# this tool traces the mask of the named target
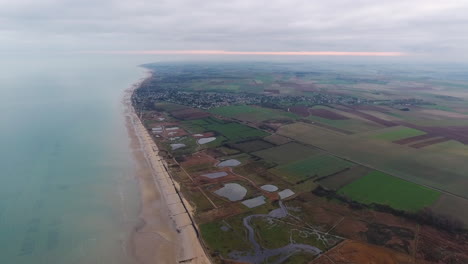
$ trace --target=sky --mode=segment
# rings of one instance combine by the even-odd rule
[[[201,54],[184,54],[188,56],[208,56],[204,52],[222,51],[234,56],[244,56],[250,52],[262,52],[273,56],[275,52],[307,52],[315,56],[314,52],[340,52],[344,54],[356,52],[379,53],[392,53],[405,56],[452,60],[468,60],[468,0],[461,1],[449,0],[319,0],[100,0],[0,0],[0,53],[121,53],[136,54],[148,52],[195,51]]]

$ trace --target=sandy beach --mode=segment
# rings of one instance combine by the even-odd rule
[[[185,201],[180,193],[178,183],[172,180],[167,170],[167,165],[158,155],[158,148],[136,114],[131,104],[131,95],[138,85],[138,83],[126,91],[124,99],[126,120],[128,132],[131,139],[131,146],[137,165],[136,176],[139,182],[141,197],[140,220],[131,237],[129,250],[134,256],[138,263],[148,264],[153,263],[189,263],[206,264],[211,263],[202,247],[191,219],[192,209],[187,201]]]

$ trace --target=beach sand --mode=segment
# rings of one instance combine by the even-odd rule
[[[159,150],[149,134],[135,113],[131,104],[131,93],[139,86],[137,84],[126,91],[124,102],[126,106],[126,120],[128,132],[131,139],[131,146],[137,163],[136,176],[139,182],[141,198],[140,221],[136,227],[130,239],[130,251],[139,263],[148,264],[153,263],[157,264],[188,263],[206,264],[211,263],[202,247],[191,219],[192,207],[178,194],[178,184],[171,179],[166,169],[166,164],[157,154]]]

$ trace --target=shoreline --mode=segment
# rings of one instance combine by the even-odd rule
[[[149,70],[146,76],[126,90],[123,101],[125,108],[125,122],[131,142],[131,147],[137,166],[135,173],[138,180],[141,198],[140,203],[139,223],[135,227],[130,237],[129,250],[138,263],[190,263],[209,264],[210,262],[198,238],[196,229],[192,219],[193,210],[179,192],[179,185],[170,176],[167,170],[167,166],[158,154],[159,149],[135,112],[131,100],[131,96],[144,80],[148,79],[152,74]]]

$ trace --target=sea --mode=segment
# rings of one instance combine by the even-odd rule
[[[94,55],[40,55],[28,57],[23,55],[9,57],[0,62],[0,263],[10,264],[62,264],[83,263],[116,264],[133,262],[129,249],[129,236],[138,219],[139,207],[139,191],[134,172],[136,164],[133,158],[125,123],[122,100],[125,90],[144,76],[145,70],[137,65],[141,62],[151,62],[141,58],[133,59]]]

